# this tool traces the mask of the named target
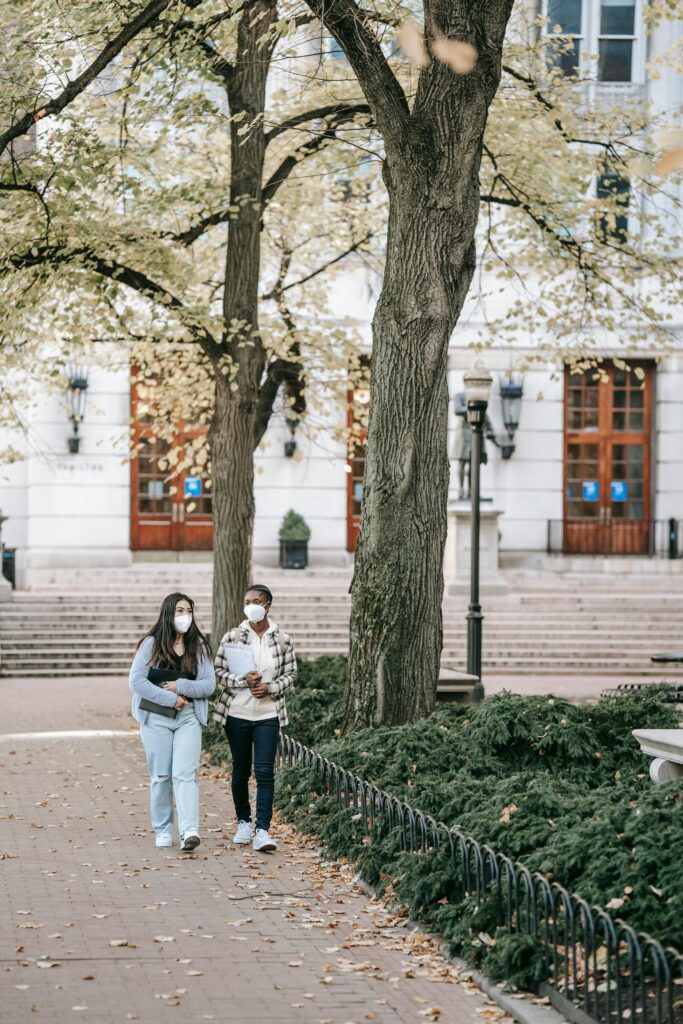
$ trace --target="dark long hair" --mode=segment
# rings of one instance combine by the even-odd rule
[[[139,641],[138,646],[148,637],[152,637],[154,641],[149,665],[159,668],[175,669],[176,657],[173,647],[176,637],[176,631],[174,625],[175,610],[179,601],[186,601],[190,605],[192,612],[192,622],[189,629],[184,635],[184,652],[180,670],[192,675],[197,675],[200,656],[211,658],[211,650],[207,639],[197,627],[194,615],[194,603],[191,598],[179,591],[169,595],[163,600],[157,621],[150,631]]]

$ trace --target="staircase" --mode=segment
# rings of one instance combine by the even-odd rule
[[[602,576],[514,571],[504,575],[510,589],[509,595],[484,598],[484,661],[487,675],[569,675],[677,677],[679,670],[652,666],[649,655],[660,651],[683,650],[683,576]],[[54,581],[29,591],[15,592],[11,603],[0,605],[0,675],[10,677],[127,675],[136,643],[154,621],[162,598],[174,589],[189,593],[195,601],[198,622],[203,629],[210,630],[211,565],[202,563],[175,564],[139,563],[125,569],[60,570]],[[306,658],[347,652],[350,603],[348,570],[316,569],[299,572],[266,569],[255,574],[268,582],[274,593],[273,618],[293,635],[298,655]],[[444,604],[444,665],[465,669],[467,596],[447,597]]]

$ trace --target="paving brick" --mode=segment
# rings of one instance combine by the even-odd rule
[[[3,1023],[22,1024],[30,1020],[110,1022],[191,1020],[242,1021],[279,1024],[362,1024],[365,1020],[389,1024],[437,1019],[424,1011],[438,1006],[442,1024],[456,1024],[503,1016],[467,979],[439,958],[426,961],[411,950],[406,931],[354,886],[350,871],[324,864],[302,836],[284,825],[276,829],[281,846],[273,856],[233,847],[225,824],[231,817],[228,781],[209,771],[202,780],[202,846],[189,858],[174,850],[156,850],[149,825],[146,771],[137,734],[102,737],[0,740],[1,797],[0,802],[0,902],[5,926],[0,932]],[[443,979],[428,980],[437,962]],[[371,936],[375,945],[353,945]]]

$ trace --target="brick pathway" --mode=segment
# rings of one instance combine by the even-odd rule
[[[223,826],[228,818],[228,782],[218,772],[205,771],[202,783],[202,844],[195,856],[183,857],[175,850],[156,850],[149,827],[147,779],[137,734],[39,739],[0,737],[0,815],[1,1013],[3,1024],[24,1024],[28,1021],[153,1022],[174,1020],[295,1024],[361,1024],[365,1021],[457,1024],[485,1020],[509,1020],[457,969],[441,959],[425,936],[410,933],[353,885],[350,869],[324,863],[304,838],[287,828],[276,829],[282,845],[275,856],[234,848]]]

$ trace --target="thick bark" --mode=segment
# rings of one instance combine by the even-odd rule
[[[216,375],[215,408],[210,434],[211,449],[214,533],[214,563],[212,637],[214,648],[227,630],[242,620],[243,595],[251,568],[251,546],[254,518],[254,463],[253,412],[241,399],[239,392],[232,392],[221,373]]]
[[[242,599],[251,569],[251,547],[254,519],[253,468],[260,385],[265,366],[265,355],[258,333],[258,297],[262,203],[262,187],[265,145],[262,116],[265,106],[266,84],[273,47],[268,33],[276,19],[276,0],[255,0],[239,20],[236,62],[226,85],[231,116],[244,112],[247,118],[231,123],[231,176],[230,203],[240,211],[229,223],[223,309],[225,331],[223,346],[236,376],[223,374],[220,362],[216,364],[215,410],[211,430],[214,530],[213,634],[217,641],[226,629],[242,620]],[[238,134],[246,125],[252,125],[246,134]]]
[[[447,66],[433,62],[421,75],[413,110],[408,112],[354,0],[328,0],[324,7],[310,0],[344,48],[360,82],[385,141],[385,179],[391,203],[384,284],[374,318],[370,414],[361,523],[352,587],[351,646],[345,720],[347,728],[415,721],[433,709],[442,643],[443,556],[446,536],[449,469],[446,444],[448,344],[470,284],[475,264],[474,238],[479,208],[479,168],[487,113],[500,79],[502,43],[513,0],[454,2],[439,8],[439,24],[427,3],[424,16],[431,33],[472,43],[480,55],[474,71],[465,77],[454,74]]]

